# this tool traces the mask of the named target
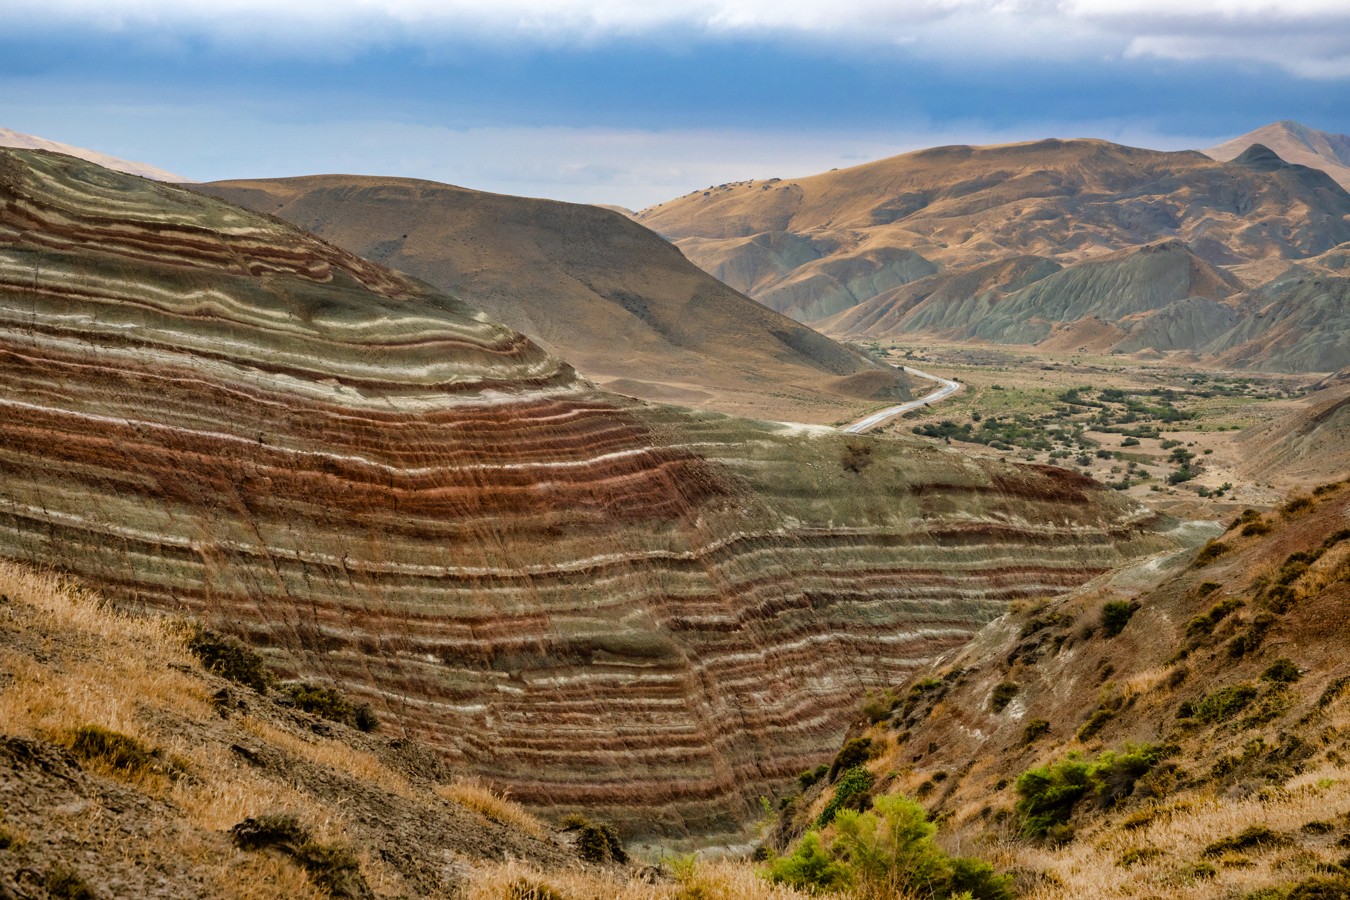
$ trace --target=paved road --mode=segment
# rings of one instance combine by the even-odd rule
[[[889,419],[906,413],[917,408],[938,402],[960,390],[961,386],[958,382],[937,377],[907,366],[901,366],[902,370],[909,374],[941,384],[937,390],[918,399],[894,406],[868,416],[841,429],[844,433],[860,433],[870,429]]]

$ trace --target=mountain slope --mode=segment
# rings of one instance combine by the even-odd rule
[[[595,207],[491,194],[424,181],[346,176],[317,176],[305,178],[212,183],[192,189],[281,217],[359,255],[404,271],[469,301],[578,366],[586,376],[621,393],[773,419],[838,420],[867,401],[908,397],[904,376],[748,300],[691,265],[679,251],[622,215]]]
[[[961,339],[1106,348],[1219,353],[1239,364],[1318,371],[1346,366],[1350,358],[1326,336],[1283,331],[1278,361],[1233,348],[1267,344],[1269,296],[1231,299],[1239,291],[1332,259],[1350,232],[1350,195],[1323,172],[1288,162],[1258,143],[1224,164],[1194,152],[1163,153],[1092,141],[1045,141],[992,147],[942,147],[802,179],[728,184],[649,208],[638,219],[674,240],[697,263],[735,287],[843,338],[872,339],[918,333]],[[1171,249],[1154,260],[1153,271],[1143,263],[1158,245]]]
[[[1063,269],[1039,257],[1021,257],[979,266],[950,275],[936,275],[895,292],[883,294],[819,324],[823,331],[849,337],[893,337],[919,330],[957,339],[975,339],[1011,343],[1039,343],[1058,328],[1088,320],[1109,325],[1107,347],[1123,342],[1138,322],[1194,297],[1218,302],[1241,291],[1241,282],[1196,257],[1184,243],[1175,240],[1105,255]],[[1187,335],[1187,339],[1207,342],[1218,334]]]
[[[1226,161],[1237,157],[1253,144],[1261,144],[1271,149],[1284,160],[1324,171],[1345,189],[1350,190],[1350,136],[1320,131],[1290,120],[1282,120],[1262,127],[1201,152],[1217,160]]]
[[[455,298],[327,244],[284,223],[196,194],[43,152],[0,152],[0,554],[66,570],[139,607],[186,612],[259,645],[283,677],[322,678],[372,706],[393,733],[419,738],[461,769],[491,778],[534,808],[557,814],[585,806],[635,832],[740,833],[765,789],[820,759],[838,739],[854,696],[961,642],[1012,598],[1062,591],[1137,554],[1174,544],[1151,514],[1080,476],[1059,470],[976,461],[917,441],[882,441],[647,405],[598,391],[552,355]]]
[[[1343,650],[1350,631],[1344,612],[1350,598],[1350,483],[1332,482],[1265,515],[1249,511],[1199,553],[1162,557],[1104,578],[1057,602],[1030,604],[988,626],[973,642],[895,688],[892,702],[868,704],[879,724],[854,731],[871,739],[876,792],[918,796],[953,844],[980,848],[998,866],[1010,868],[1035,897],[1343,897],[1350,888],[1350,871],[1344,866],[1350,808],[1346,765],[1349,669]],[[791,805],[805,821],[832,792],[828,786]]]
[[[177,183],[186,182],[182,177],[143,163],[122,160],[96,151],[17,132],[0,127],[0,147],[7,147],[19,149],[42,150],[61,153],[76,157],[116,171],[164,182]]]
[[[694,193],[642,211],[638,219],[685,248],[691,259],[711,272],[728,261],[717,253],[752,238],[799,253],[846,258],[885,247],[911,250],[949,270],[1021,254],[1047,256],[1062,264],[1164,239],[1181,238],[1212,265],[1266,257],[1301,258],[1329,250],[1350,234],[1350,197],[1323,173],[1301,167],[1273,167],[1258,158],[1219,163],[1195,152],[1168,153],[1131,148],[1093,140],[1048,140],[1029,144],[935,148],[793,181],[745,182]],[[772,278],[745,285],[729,278],[731,285],[759,297],[778,282]],[[803,263],[792,261],[784,271],[793,272]]]

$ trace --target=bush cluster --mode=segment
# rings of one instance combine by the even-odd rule
[[[378,726],[379,720],[367,703],[355,704],[335,689],[309,683],[287,685],[285,690],[298,709],[367,732],[374,731]]]
[[[766,873],[771,881],[810,891],[836,891],[854,888],[863,896],[920,896],[937,900],[960,897],[976,900],[1013,900],[1011,877],[995,873],[991,866],[977,859],[948,857],[933,841],[937,828],[928,821],[923,807],[902,795],[878,797],[872,810],[861,812],[843,809],[835,820],[835,838],[827,847],[819,830],[808,831],[793,853],[773,861]]]
[[[1018,777],[1015,787],[1018,797],[1015,810],[1021,819],[1023,831],[1032,836],[1044,838],[1056,827],[1067,825],[1077,804],[1086,797],[1093,797],[1102,808],[1109,808],[1134,791],[1135,783],[1167,755],[1168,750],[1155,744],[1126,745],[1120,752],[1108,751],[1091,761],[1074,754],[1050,765],[1029,770]]]
[[[236,637],[198,627],[191,635],[187,645],[189,650],[207,670],[261,693],[266,693],[270,680],[261,655]]]

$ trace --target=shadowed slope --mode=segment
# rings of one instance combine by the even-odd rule
[[[288,179],[222,182],[192,188],[285,219],[357,254],[411,274],[468,300],[577,365],[586,376],[622,393],[767,418],[835,421],[864,401],[906,397],[904,376],[754,303],[697,269],[675,248],[622,215],[595,207],[491,194],[426,181],[335,175]]]
[[[962,641],[1009,598],[1057,592],[1167,540],[1150,531],[1150,514],[1083,478],[1059,470],[976,462],[919,442],[877,441],[640,404],[598,391],[520,334],[488,322],[461,302],[279,223],[218,201],[49,154],[0,151],[0,553],[71,570],[128,603],[187,611],[263,646],[283,672],[326,676],[374,707],[392,734],[409,733],[545,811],[593,807],[633,831],[735,831],[757,813],[756,797],[828,753],[859,693]]]

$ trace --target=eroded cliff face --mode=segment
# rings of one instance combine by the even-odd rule
[[[545,813],[587,807],[637,833],[734,831],[757,812],[757,796],[833,751],[858,696],[963,641],[1011,598],[1056,593],[1167,541],[1147,513],[1071,472],[972,461],[948,450],[637,404],[596,390],[534,344],[453,299],[263,216],[57,155],[0,150],[0,554],[58,567],[98,584],[128,605],[186,611],[262,645],[285,672],[330,679],[376,708],[390,736],[411,733]]]

